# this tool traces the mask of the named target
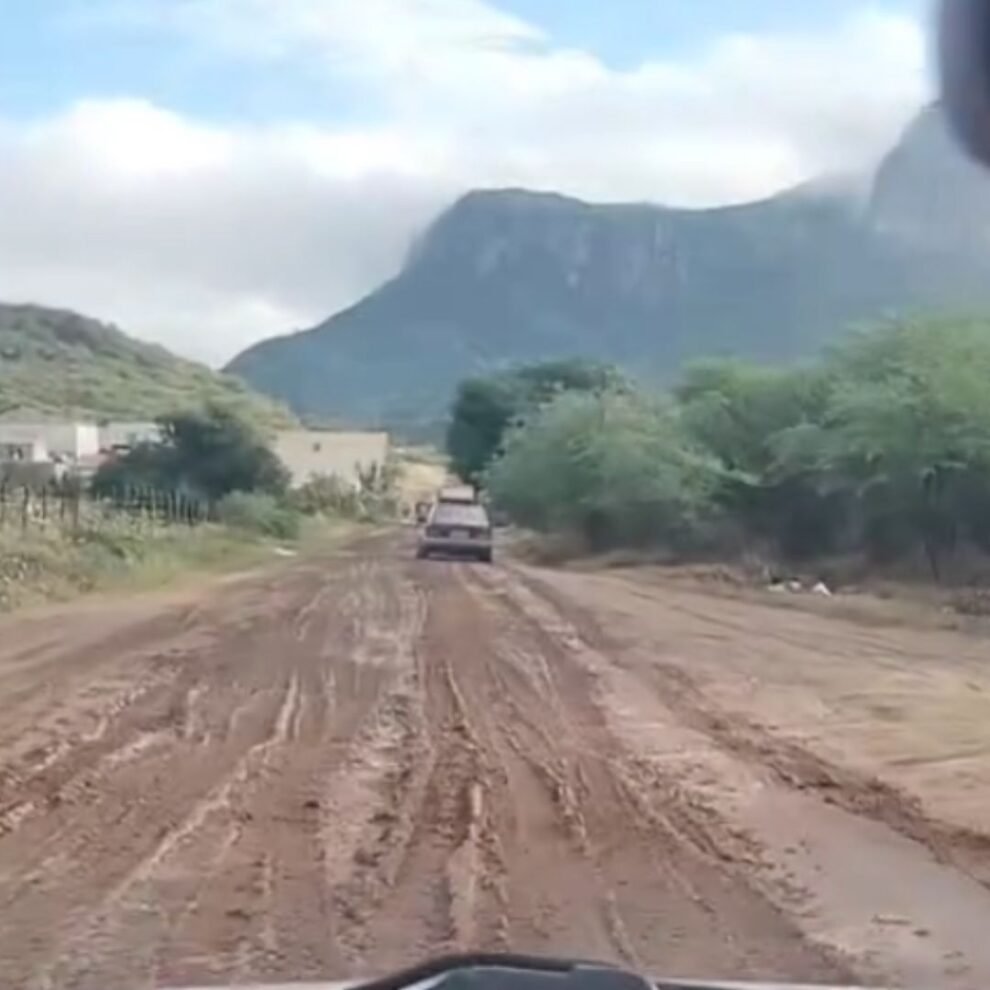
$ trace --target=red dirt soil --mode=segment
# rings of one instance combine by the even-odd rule
[[[712,635],[730,658],[737,636],[752,650],[781,623],[823,623],[852,650],[859,631],[851,624],[632,582],[503,566],[416,562],[405,544],[390,538],[197,592],[196,598],[143,596],[48,609],[0,621],[0,972],[6,987],[121,988],[334,979],[386,970],[432,953],[471,947],[595,956],[670,976],[964,986],[990,985],[989,848],[976,829],[935,819],[923,803],[855,762],[767,727],[759,684],[746,699],[705,690],[717,677]],[[752,626],[724,634],[725,609],[747,610]],[[679,631],[673,600],[698,606]],[[728,692],[739,667],[728,664],[722,691]]]

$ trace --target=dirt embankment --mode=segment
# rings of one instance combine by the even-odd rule
[[[990,980],[988,854],[963,814],[937,818],[908,773],[890,776],[850,721],[838,747],[771,715],[840,704],[846,668],[823,669],[840,640],[851,672],[861,654],[871,671],[877,649],[860,627],[741,603],[705,610],[705,598],[603,577],[413,561],[407,547],[380,540],[334,557],[219,586],[196,601],[149,599],[84,604],[0,622],[0,969],[11,986],[101,988],[334,978],[396,966],[430,953],[471,946],[599,956],[668,975],[982,986]],[[891,633],[890,647],[918,647],[910,633]],[[771,665],[795,652],[797,675]]]

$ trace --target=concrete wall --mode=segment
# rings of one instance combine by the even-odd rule
[[[291,474],[293,486],[298,486],[317,476],[335,476],[356,487],[358,483],[357,465],[365,470],[373,464],[383,465],[389,453],[389,435],[383,432],[350,432],[295,430],[278,432],[274,446],[275,452]]]
[[[42,438],[32,438],[32,439],[16,441],[0,439],[0,462],[36,463],[48,461],[49,457],[47,446]]]
[[[64,422],[22,422],[0,421],[0,444],[23,444],[41,441],[46,447],[50,458],[59,456],[75,459],[99,455],[99,431],[96,424]]]
[[[61,454],[75,459],[96,456],[100,453],[99,429],[95,424],[83,423],[67,423],[63,424],[47,424],[43,435],[51,454],[56,455]]]

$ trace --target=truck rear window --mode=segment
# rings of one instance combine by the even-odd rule
[[[459,526],[477,528],[488,528],[489,522],[487,514],[483,507],[476,505],[468,505],[449,503],[439,503],[436,508],[432,517],[431,522],[435,524],[451,526]]]

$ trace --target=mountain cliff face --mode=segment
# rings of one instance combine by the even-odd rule
[[[470,193],[442,214],[414,247],[401,274],[352,307],[311,330],[257,344],[234,360],[229,369],[303,413],[406,425],[440,416],[457,381],[466,375],[514,363],[577,354],[617,362],[643,377],[668,380],[687,359],[716,354],[785,361],[814,351],[850,324],[898,311],[990,305],[990,178],[964,158],[951,142],[937,108],[921,114],[880,167],[867,197],[838,193],[814,183],[758,203],[708,210],[678,210],[643,204],[598,207],[556,195],[513,190]]]
[[[897,147],[885,158],[878,170],[870,203],[870,226],[896,244],[926,250],[935,247],[952,251],[977,247],[990,248],[990,177],[984,168],[965,156],[956,146],[937,107],[931,107],[916,118]]]

